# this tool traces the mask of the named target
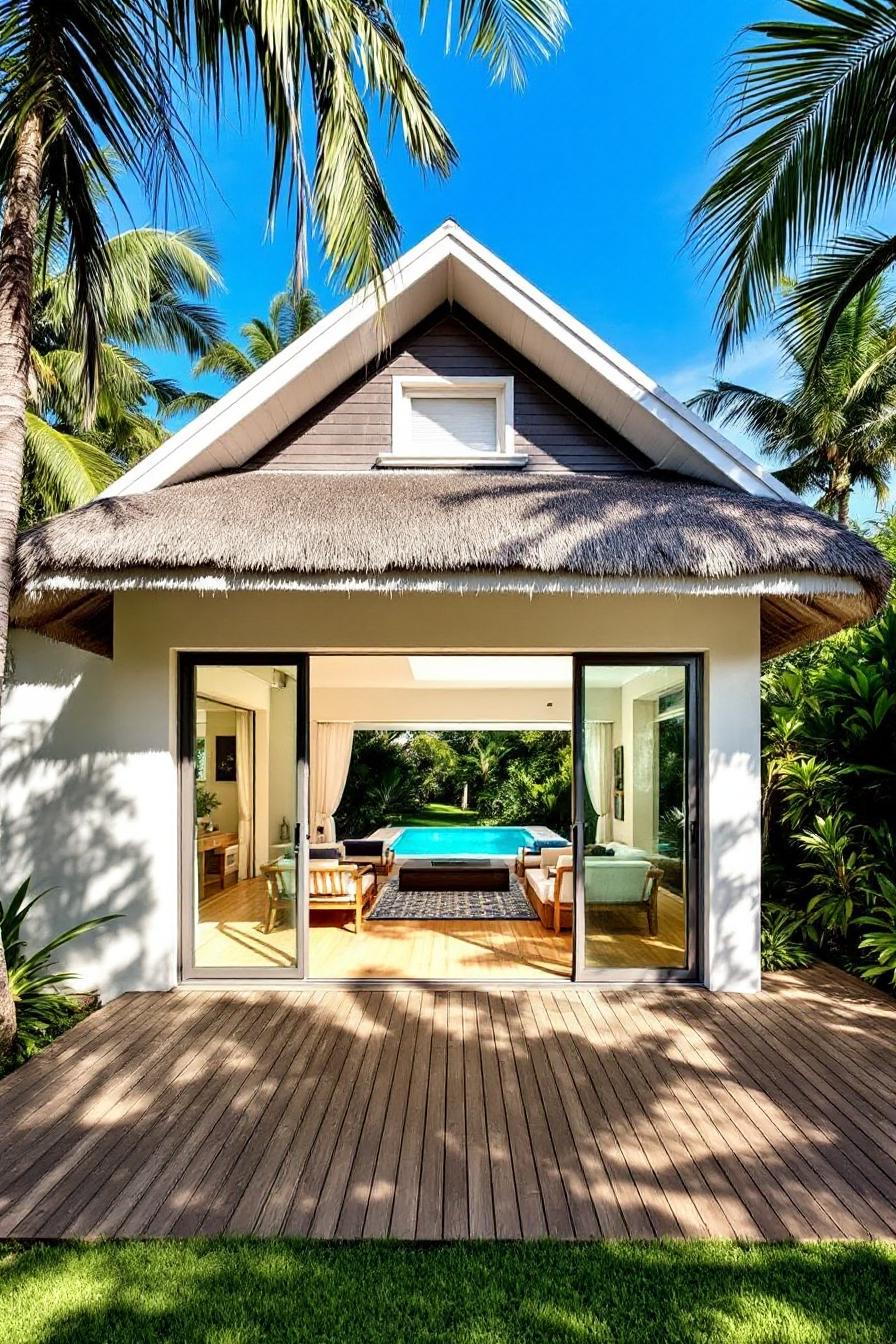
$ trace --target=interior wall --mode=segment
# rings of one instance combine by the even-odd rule
[[[291,840],[296,822],[296,683],[292,680],[283,690],[271,690],[270,698],[269,795],[268,854],[260,860],[266,862],[271,855],[271,847],[282,843],[280,832],[281,821],[285,816]]]
[[[421,595],[242,593],[214,596],[136,591],[115,596],[115,661],[84,654],[24,631],[13,635],[15,668],[0,715],[0,818],[8,878],[33,872],[36,885],[59,888],[34,926],[42,936],[97,913],[120,913],[124,918],[66,949],[66,965],[83,972],[85,988],[96,984],[107,998],[126,990],[171,987],[178,979],[178,793],[176,649],[303,647],[315,651],[612,652],[706,653],[705,850],[707,896],[704,924],[707,984],[716,989],[749,990],[759,985],[760,774],[759,769],[759,599],[749,598],[595,597],[567,595]],[[266,733],[259,731],[259,758],[265,749]]]

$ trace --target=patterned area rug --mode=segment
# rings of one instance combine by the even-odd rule
[[[536,920],[537,916],[525,895],[517,878],[511,874],[509,891],[399,891],[397,878],[392,878],[383,886],[369,920]]]

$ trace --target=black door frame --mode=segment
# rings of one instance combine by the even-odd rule
[[[573,661],[573,831],[574,895],[573,934],[573,981],[581,984],[624,983],[702,982],[704,962],[703,914],[704,910],[704,658],[702,654],[630,653],[618,651],[607,653],[575,654]],[[585,814],[584,741],[584,673],[589,666],[682,666],[685,670],[686,757],[685,882],[686,918],[686,965],[682,968],[595,968],[584,965],[585,908],[583,855]]]
[[[301,916],[306,907],[303,827],[307,812],[309,740],[309,654],[282,650],[264,651],[207,650],[177,653],[177,729],[179,804],[178,884],[179,916],[178,972],[180,980],[305,980],[307,964],[307,920]],[[278,664],[296,667],[296,816],[294,820],[293,845],[296,863],[296,966],[287,968],[257,967],[195,967],[194,875],[195,847],[194,787],[196,671],[200,666],[268,666]]]

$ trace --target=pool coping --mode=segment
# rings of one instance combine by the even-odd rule
[[[387,846],[391,847],[399,836],[406,830],[424,830],[455,829],[451,827],[441,828],[437,826],[425,827],[397,826],[399,827],[382,827],[370,833],[366,838],[382,842]],[[490,829],[523,829],[530,833],[535,840],[547,840],[555,838],[556,834],[551,828],[539,825],[523,825],[505,828],[495,827]],[[512,860],[516,858],[516,849],[504,854],[493,854],[489,857]],[[450,857],[465,858],[483,857],[481,854],[458,852]],[[396,863],[400,864],[407,858],[428,857],[419,855],[396,855]]]

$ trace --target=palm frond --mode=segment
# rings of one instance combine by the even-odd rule
[[[721,173],[696,205],[691,222],[691,239],[708,270],[718,279],[722,289],[715,319],[722,359],[772,306],[780,276],[840,220],[852,218],[887,198],[896,183],[896,8],[891,0],[792,0],[807,19],[760,23],[748,27],[746,41],[735,57],[728,85],[728,118],[720,144],[747,137],[732,153]]]
[[[44,499],[56,511],[79,506],[87,502],[108,485],[120,474],[120,469],[101,448],[85,439],[62,431],[30,411],[25,414],[25,435],[26,469],[32,473]]]
[[[232,342],[223,339],[210,348],[194,365],[193,372],[196,377],[205,374],[216,374],[235,384],[254,372],[255,366],[244,352]]]
[[[558,0],[459,0],[456,13],[457,46],[468,44],[472,52],[485,58],[496,81],[509,77],[516,88],[525,84],[526,65],[535,60],[546,59],[560,48],[569,20],[566,4]],[[453,6],[449,5],[445,35],[450,42],[453,23]],[[420,0],[421,21],[425,22],[429,8],[429,0]]]

